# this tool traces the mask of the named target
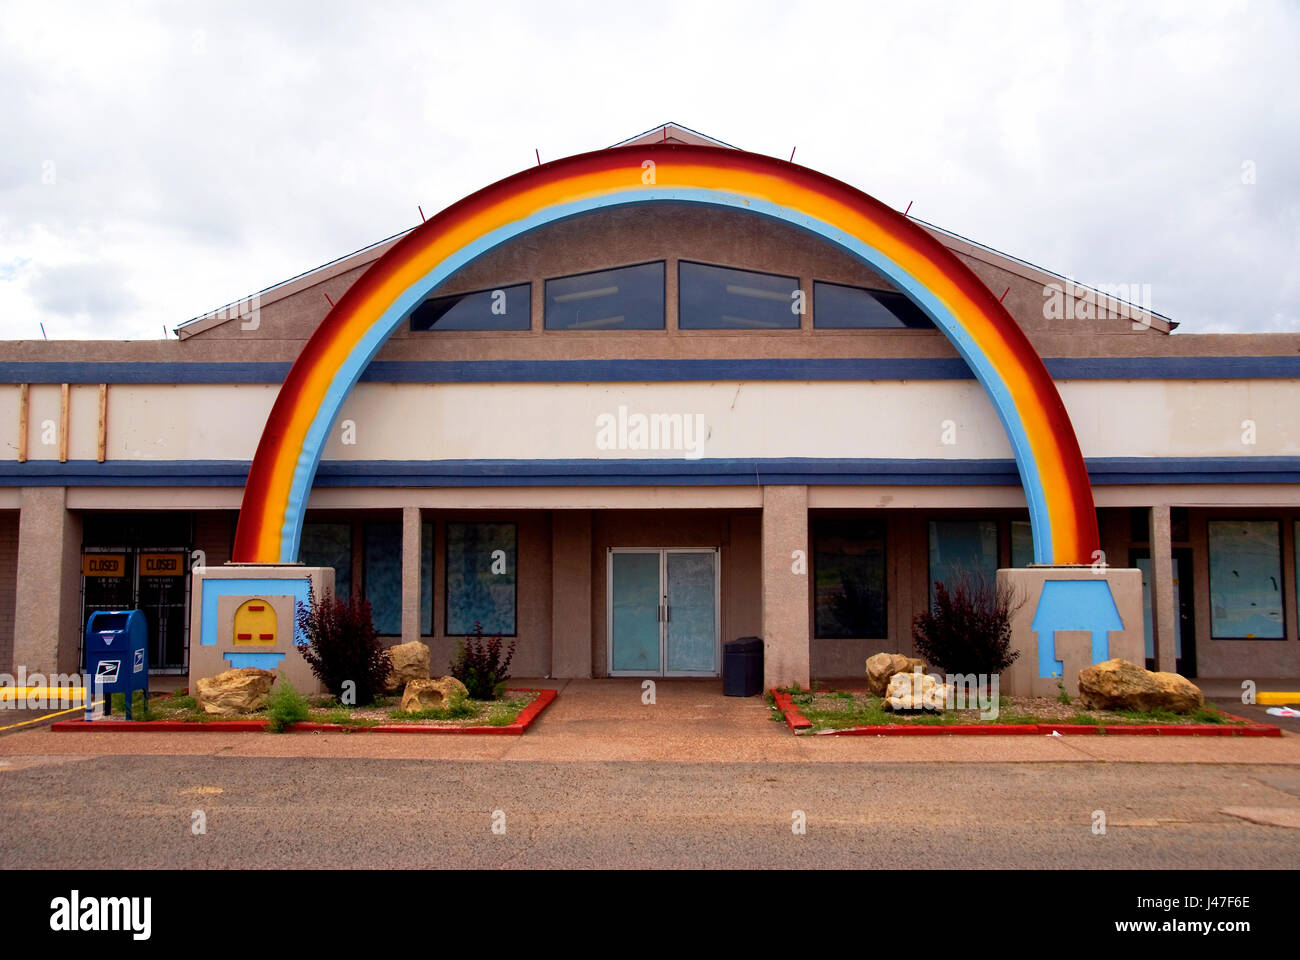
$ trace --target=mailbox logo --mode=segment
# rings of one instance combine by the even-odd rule
[[[120,670],[120,660],[100,660],[97,666],[96,679],[106,684],[113,683],[117,681]]]
[[[134,653],[134,660],[133,673],[139,673],[143,671],[144,667],[144,648],[137,648]]]

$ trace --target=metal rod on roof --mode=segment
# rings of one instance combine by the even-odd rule
[[[911,207],[914,201],[910,201],[905,211],[904,216],[907,217]]]
[[[535,155],[537,160],[537,164],[540,166],[541,165],[539,148],[535,148]]]
[[[789,162],[793,162],[794,157],[797,149],[797,145],[792,148],[791,156],[790,154]]]
[[[427,222],[422,210],[422,205],[417,205],[417,209],[418,209],[421,216],[422,222]]]
[[[44,322],[40,322],[40,327],[42,334],[43,339],[48,339],[43,323]]]

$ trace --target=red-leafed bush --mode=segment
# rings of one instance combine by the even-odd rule
[[[915,617],[913,628],[914,645],[917,653],[929,663],[951,674],[999,674],[1018,658],[1020,652],[1011,650],[1011,618],[1024,601],[1008,584],[997,585],[984,576],[962,574],[954,577],[949,587],[936,581],[933,608]]]
[[[328,592],[318,600],[312,591],[306,604],[298,603],[296,617],[298,629],[308,642],[298,648],[316,676],[332,695],[344,702],[359,706],[371,703],[382,693],[391,667],[390,659],[373,626],[369,600],[343,600]]]
[[[476,620],[473,635],[458,642],[456,655],[451,664],[451,675],[465,684],[470,698],[480,700],[490,700],[499,697],[509,676],[508,669],[516,648],[516,641],[512,638],[503,661],[502,656],[502,638],[498,636],[485,641],[481,622]]]

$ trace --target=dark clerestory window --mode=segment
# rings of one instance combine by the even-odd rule
[[[433,296],[421,303],[410,316],[410,331],[426,331],[529,330],[531,323],[531,284],[525,283],[451,296]]]
[[[816,281],[814,285],[813,316],[815,329],[934,329],[934,324],[925,313],[903,294],[893,291],[866,288]]]
[[[803,305],[798,278],[683,261],[679,265],[679,329],[796,329],[800,327]]]
[[[661,261],[651,263],[599,271],[547,280],[545,284],[545,306],[544,325],[546,330],[661,330],[665,328],[665,263]]]

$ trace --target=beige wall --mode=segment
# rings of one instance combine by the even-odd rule
[[[345,403],[323,453],[325,460],[670,458],[869,458],[1006,459],[1013,453],[992,404],[975,381],[771,382],[720,381],[664,383],[359,384]],[[1300,455],[1300,423],[1291,413],[1300,406],[1300,381],[1274,380],[1058,381],[1085,457],[1254,457]],[[250,460],[276,394],[276,384],[117,385],[109,387],[106,452],[109,461]],[[620,407],[628,414],[702,417],[705,437],[690,449],[607,449],[598,444],[598,418],[618,415]],[[97,442],[97,386],[76,384],[71,390],[68,456],[74,460],[95,460]],[[29,460],[57,460],[59,445],[41,443],[41,421],[58,422],[58,385],[32,385]],[[0,385],[0,424],[16,423],[17,385]],[[0,458],[17,459],[17,444],[0,447]],[[352,424],[347,443],[343,443],[343,422]],[[863,415],[878,410],[891,410],[889,417]]]

